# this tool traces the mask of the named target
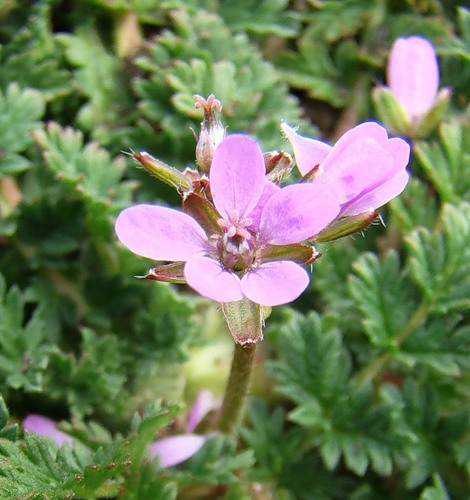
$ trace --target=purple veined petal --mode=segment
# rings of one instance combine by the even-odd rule
[[[189,260],[186,264],[184,270],[184,274],[188,285],[201,295],[220,303],[237,301],[243,298],[240,285],[240,280],[237,275],[227,270],[217,261],[208,257],[196,256]]]
[[[397,196],[405,189],[409,179],[409,175],[407,171],[403,169],[389,179],[383,184],[363,194],[344,207],[341,213],[342,216],[351,216],[366,212],[370,210],[374,210],[384,205]]]
[[[292,145],[297,166],[300,172],[303,176],[307,175],[315,166],[322,163],[331,151],[332,147],[324,142],[299,135],[294,129],[285,122],[281,122],[281,130]]]
[[[340,204],[333,191],[324,188],[322,184],[313,183],[291,184],[271,197],[266,204],[261,216],[260,227],[260,242],[280,245],[297,243],[310,238],[318,233],[328,225],[340,213]]]
[[[230,220],[234,211],[238,212],[241,217],[245,217],[254,209],[262,194],[265,184],[265,168],[263,154],[258,144],[252,139],[247,136],[237,134],[226,137],[217,148],[214,155],[210,171],[210,182],[213,199],[216,208],[224,218]]]
[[[407,183],[409,176],[405,169],[409,162],[410,150],[409,144],[401,138],[392,138],[387,141],[386,147],[393,159],[393,167],[379,170],[379,175],[374,182],[369,182],[367,186],[361,193],[342,206],[341,215],[354,215],[379,208],[402,192]]]
[[[74,441],[72,437],[56,428],[57,422],[49,418],[36,414],[29,414],[24,420],[22,424],[23,428],[36,433],[37,434],[48,437],[54,440],[58,446],[62,446],[65,442],[71,445]]]
[[[439,84],[439,66],[434,47],[427,39],[419,36],[414,36],[407,38],[398,38],[393,44],[388,61],[387,72],[387,81],[391,90],[403,105],[411,117],[419,117],[426,113],[432,106],[437,95]]]
[[[256,232],[259,230],[260,220],[263,209],[270,197],[277,193],[281,188],[275,184],[267,180],[264,187],[263,192],[256,206],[253,211],[249,215],[249,217],[252,221],[251,229]]]
[[[144,204],[133,206],[122,211],[116,220],[115,229],[119,240],[134,253],[154,260],[171,261],[186,261],[194,255],[206,252],[209,248],[206,234],[198,223],[187,214],[169,208]]]
[[[213,395],[209,390],[202,390],[199,394],[193,406],[189,415],[188,422],[186,428],[186,432],[189,433],[193,432],[194,430],[204,417],[211,411],[218,408],[220,405],[220,401],[216,398]]]
[[[349,202],[370,187],[374,187],[394,174],[394,159],[388,148],[378,142],[373,138],[369,136],[359,137],[349,144],[348,148],[343,149],[340,155],[335,155],[335,164],[328,168],[318,182],[323,183],[336,193],[340,203],[343,204]]]
[[[182,435],[169,437],[158,440],[154,442],[150,445],[149,452],[150,457],[153,458],[158,457],[160,466],[163,468],[174,466],[187,460],[199,451],[209,437],[191,434],[184,434]]]
[[[241,282],[242,290],[245,296],[253,302],[266,306],[274,306],[288,303],[298,298],[307,287],[309,283],[309,276],[307,271],[299,265],[291,261],[277,261],[273,262],[269,262],[247,272],[243,277]]]

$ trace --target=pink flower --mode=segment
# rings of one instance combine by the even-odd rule
[[[412,122],[419,121],[433,106],[437,98],[439,85],[439,68],[436,53],[432,44],[425,38],[418,36],[414,36],[407,38],[398,38],[393,45],[389,57],[387,69],[388,87],[403,106]]]
[[[192,433],[203,418],[211,411],[218,408],[221,403],[207,390],[203,390],[199,395],[191,411],[189,416],[185,434],[164,438],[157,440],[151,444],[149,454],[152,459],[158,456],[159,461],[159,465],[163,468],[174,466],[185,461],[199,451],[199,450],[212,435],[200,435]]]
[[[70,445],[74,442],[73,438],[67,434],[57,429],[57,422],[47,417],[36,414],[30,414],[23,420],[23,428],[36,433],[40,435],[48,437],[54,440],[58,446],[62,446],[62,444],[66,443]]]
[[[301,136],[285,123],[281,123],[281,129],[292,145],[297,165],[301,175],[313,178],[312,183],[325,190],[335,191],[341,207],[339,216],[344,217],[370,212],[385,204],[402,192],[406,185],[409,177],[406,167],[409,160],[410,148],[407,142],[399,138],[388,138],[386,129],[374,122],[365,122],[346,132],[333,147],[321,141]]]
[[[246,297],[254,303],[271,306],[287,303],[297,298],[308,287],[309,275],[301,265],[275,252],[268,253],[270,248],[297,244],[316,235],[338,215],[340,210],[334,186],[306,183],[291,185],[281,189],[266,179],[263,155],[256,142],[244,135],[232,135],[224,139],[215,151],[210,171],[210,184],[216,221],[211,227],[203,226],[190,215],[170,208],[143,204],[130,207],[119,214],[116,223],[116,233],[121,242],[136,254],[159,261],[184,262],[184,280],[200,294],[221,303],[239,301]]]

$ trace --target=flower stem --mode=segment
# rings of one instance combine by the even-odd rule
[[[248,391],[250,382],[256,348],[256,344],[246,347],[244,347],[236,343],[229,377],[226,388],[218,425],[219,430],[224,433],[231,434],[235,434],[241,420],[244,405]]]

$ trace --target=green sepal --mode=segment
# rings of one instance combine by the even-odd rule
[[[211,203],[201,196],[193,193],[190,193],[183,201],[183,211],[193,217],[203,228],[208,236],[215,234],[221,234],[222,230],[218,222],[220,216]]]
[[[176,262],[149,269],[148,273],[144,276],[138,276],[138,278],[146,279],[177,284],[186,284],[183,269],[184,271],[184,262]]]
[[[377,212],[372,211],[338,219],[329,225],[314,238],[314,241],[323,242],[333,241],[362,230],[369,226],[379,215]]]
[[[385,125],[392,134],[406,135],[409,136],[411,131],[412,125],[411,120],[405,108],[389,88],[381,86],[375,88],[372,94],[372,98],[375,105],[378,117]]]
[[[263,332],[264,320],[262,306],[253,302],[246,298],[239,301],[222,303],[221,307],[229,329],[236,343],[246,347],[254,344],[263,339]]]
[[[443,88],[438,94],[431,108],[420,120],[413,135],[413,138],[420,139],[426,138],[435,128],[441,121],[444,115],[447,111],[451,95],[451,90],[448,88]]]
[[[293,261],[302,265],[309,265],[321,256],[321,253],[317,252],[314,246],[298,244],[292,244],[290,245],[267,245],[263,250],[259,258],[260,262],[282,261],[286,260]]]
[[[175,188],[180,192],[193,189],[191,181],[178,170],[153,157],[146,152],[141,152],[132,154],[134,159],[138,161],[148,172],[167,184]]]

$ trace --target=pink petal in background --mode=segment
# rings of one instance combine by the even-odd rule
[[[393,45],[389,57],[387,69],[387,79],[389,87],[407,111],[411,118],[418,118],[425,114],[432,106],[437,95],[439,84],[439,66],[434,46],[426,39],[419,36],[414,36],[407,38],[398,38]]]

